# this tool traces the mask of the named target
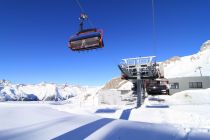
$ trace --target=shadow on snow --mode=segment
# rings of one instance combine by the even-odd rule
[[[128,120],[132,109],[125,109],[127,110],[123,110],[122,115],[121,113],[120,119],[127,120]]]
[[[146,105],[146,108],[169,108],[169,106],[167,105]]]
[[[112,109],[106,108],[108,109],[99,109],[94,113],[115,113],[116,111],[116,109]]]
[[[84,139],[93,133],[97,130],[109,123],[113,121],[113,119],[103,118],[105,119],[100,119],[95,121],[82,126],[66,133],[62,135],[55,138],[54,139],[54,140],[58,140],[71,139],[73,140],[80,139],[78,140],[82,139],[80,140]]]

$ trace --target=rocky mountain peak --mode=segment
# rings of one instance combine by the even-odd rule
[[[200,48],[200,52],[202,52],[208,49],[210,49],[210,40],[206,40],[208,41],[204,42]]]

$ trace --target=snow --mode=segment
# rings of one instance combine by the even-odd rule
[[[201,67],[201,72],[203,76],[209,76],[210,74],[210,40],[209,40],[202,44],[200,51],[197,53],[192,55],[181,57],[175,57],[164,62],[163,61],[164,67],[164,75],[166,78],[185,77],[196,76],[200,76],[200,72],[198,68],[199,67]]]
[[[131,90],[133,86],[133,83],[128,81],[129,82],[126,82],[125,84],[121,84],[123,85],[119,87],[118,90]],[[119,83],[119,85],[120,85],[120,84]]]
[[[208,131],[210,128],[210,89],[202,89],[200,90],[189,90],[178,93],[171,96],[163,95],[161,96],[149,97],[142,106],[141,108],[136,109],[134,105],[102,105],[82,103],[81,106],[76,106],[72,104],[67,104],[63,106],[57,106],[52,108],[68,112],[77,114],[90,115],[96,115],[101,117],[119,119],[123,119],[133,121],[152,123],[159,124],[171,124],[175,126],[179,126],[188,129],[199,129],[197,130],[203,129]],[[152,100],[150,100],[154,98],[155,99],[165,99],[159,102]]]
[[[119,105],[98,105],[93,98],[97,98],[96,88],[95,90],[94,88],[83,92],[90,94],[87,98],[84,93],[62,102],[46,101],[41,101],[29,102],[25,101],[1,102],[0,105],[0,117],[1,115],[0,124],[0,139],[70,139],[117,139],[121,139],[123,140],[132,139],[163,140],[173,139],[180,140],[194,139],[195,140],[206,140],[210,139],[210,89],[184,91],[170,96],[165,95],[161,96],[149,97],[142,106],[141,108],[134,108],[134,105],[129,105],[125,106]],[[154,100],[159,99],[159,102]]]
[[[153,101],[149,100],[151,97],[147,99],[142,107],[137,109],[133,109],[130,116],[129,120],[146,122],[155,123],[179,125],[185,128],[205,129],[209,130],[210,128],[210,109],[209,111],[210,105],[210,89],[204,89],[200,90],[189,90],[177,93],[171,96],[161,95],[163,96],[158,96],[155,98],[164,99],[164,101]],[[152,116],[153,117],[148,117],[148,116]]]
[[[1,115],[0,124],[0,139],[14,139],[18,140],[27,139],[59,139],[88,139],[92,140],[99,139],[103,139],[107,140],[114,139],[119,139],[123,140],[132,139],[139,139],[156,140],[158,139],[163,140],[174,139],[178,140],[193,139],[197,140],[210,138],[210,133],[207,131],[200,131],[194,130],[189,133],[189,130],[185,130],[184,128],[167,124],[156,124],[140,122],[128,121],[115,119],[105,118],[97,116],[80,115],[62,112],[51,108],[54,105],[38,103],[20,102],[5,102],[0,104],[0,117]]]
[[[13,84],[7,81],[3,80],[1,81],[0,82],[0,101],[22,100],[21,99],[22,96],[23,98],[23,100],[55,100],[56,98],[59,99],[68,99],[72,97],[74,97],[78,95],[85,96],[91,96],[92,92],[94,94],[98,91],[100,87],[91,87],[85,86],[67,85],[68,84],[60,85],[48,83],[32,84],[25,85],[23,84]]]
[[[117,77],[115,78],[114,78],[107,82],[101,89],[102,90],[131,90],[133,86],[133,83],[129,81],[121,79],[121,77]]]
[[[73,115],[68,113],[62,112],[57,111],[50,108],[45,105],[41,104],[29,104],[7,103],[1,103],[1,107],[0,105],[1,110],[0,115],[1,115],[0,124],[1,124],[0,131],[0,139],[51,139],[59,136],[63,134],[76,128],[96,120],[100,118],[96,117],[92,117],[77,115]]]
[[[93,138],[102,139],[108,139],[106,140],[115,139],[125,140],[132,139],[143,139],[152,140],[159,139],[163,140],[174,139],[182,139],[184,138],[184,134],[176,128],[165,125],[162,126],[153,124],[143,123],[136,122],[120,121],[113,121],[113,122],[108,124],[102,129],[100,129],[88,137],[86,138],[89,139],[95,139]]]
[[[192,90],[186,90],[175,94],[169,98],[167,102],[171,105],[175,104],[178,105],[202,105],[207,104],[207,105],[209,104],[210,106],[210,88],[206,89],[202,89]]]

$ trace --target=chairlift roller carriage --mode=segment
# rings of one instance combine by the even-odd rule
[[[71,37],[69,41],[69,48],[73,51],[79,51],[90,50],[99,48],[103,48],[104,47],[103,38],[103,31],[101,29],[93,28],[87,29],[83,29],[83,25],[84,21],[88,19],[87,15],[83,13],[80,16],[80,31]]]

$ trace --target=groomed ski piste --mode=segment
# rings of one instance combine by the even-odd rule
[[[43,102],[38,101],[34,102],[20,101],[2,102],[0,105],[0,117],[1,115],[0,124],[1,124],[0,131],[0,139],[69,139],[75,140],[76,139],[120,139],[124,140],[131,139],[160,140],[167,140],[171,139],[182,140],[199,140],[203,139],[210,140],[210,89],[206,89],[204,90],[190,91],[181,92],[171,96],[149,97],[141,107],[137,109],[133,105],[127,106],[97,105],[92,102],[87,100],[81,103],[70,103],[54,104],[54,102]],[[165,99],[159,102],[154,99]]]

